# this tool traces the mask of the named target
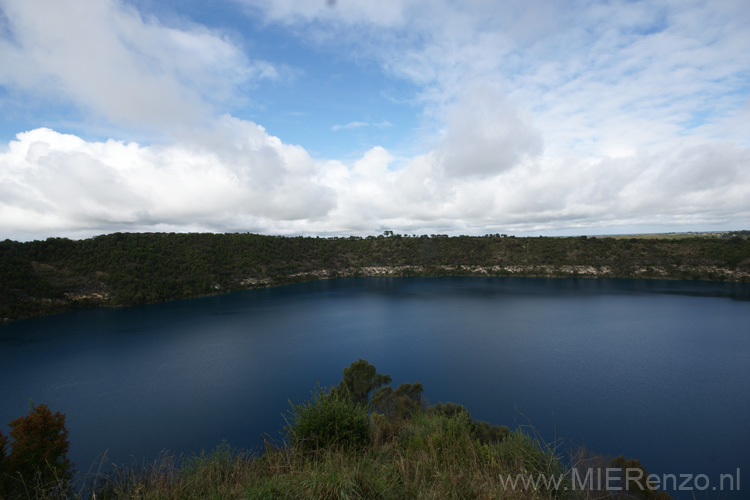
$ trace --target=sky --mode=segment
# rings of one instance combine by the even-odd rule
[[[291,235],[445,234],[587,235],[649,232],[737,230],[750,228],[750,9],[748,0],[377,0],[0,0],[0,239],[29,240],[60,236],[78,238],[116,232],[244,232]]]

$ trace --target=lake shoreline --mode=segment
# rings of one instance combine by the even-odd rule
[[[248,234],[206,234],[118,233],[77,241],[59,238],[23,243],[6,240],[0,243],[0,321],[10,321],[84,308],[140,305],[325,279],[351,277],[476,276],[493,277],[658,279],[750,283],[750,241],[744,235],[727,238],[646,239],[592,238],[518,238],[500,235],[450,237],[439,235],[420,237],[391,236],[335,238],[285,237]]]

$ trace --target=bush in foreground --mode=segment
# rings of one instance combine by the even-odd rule
[[[370,439],[370,421],[366,406],[358,404],[336,392],[327,393],[319,386],[310,400],[297,404],[292,405],[291,421],[285,430],[287,439],[294,446],[302,450],[313,450],[332,447],[350,447],[361,448],[367,445]]]

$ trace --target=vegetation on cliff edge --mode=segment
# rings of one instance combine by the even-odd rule
[[[518,238],[499,235],[450,237],[438,235],[411,237],[399,235],[337,238],[290,237],[237,234],[118,233],[81,240],[58,238],[23,243],[7,240],[0,242],[0,320],[12,320],[84,307],[136,305],[325,278],[355,276],[458,276],[605,277],[684,279],[750,282],[750,241],[744,231],[727,238],[641,239],[601,238]]]

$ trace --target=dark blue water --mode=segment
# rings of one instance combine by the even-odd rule
[[[126,463],[152,458],[164,449],[183,454],[213,448],[224,439],[236,447],[260,448],[263,433],[277,440],[289,402],[306,398],[318,380],[325,386],[338,383],[342,368],[362,356],[397,383],[421,381],[431,402],[453,401],[465,404],[476,418],[510,426],[533,424],[545,439],[567,438],[601,453],[639,458],[650,472],[705,474],[713,481],[742,467],[750,486],[750,389],[750,285],[710,283],[620,280],[562,280],[495,278],[367,278],[326,281],[134,308],[83,311],[0,325],[0,426],[27,412],[29,399],[67,414],[72,458],[83,472],[106,450],[109,462]]]

